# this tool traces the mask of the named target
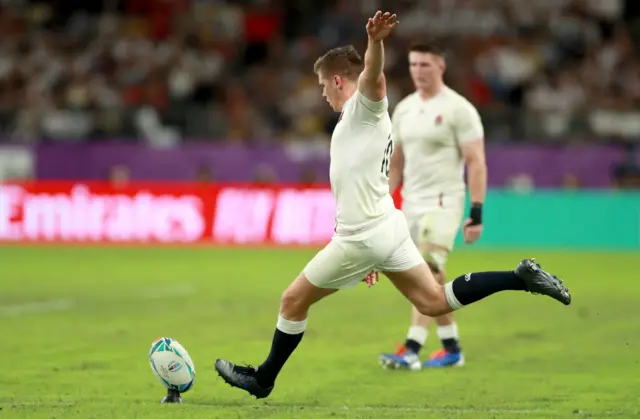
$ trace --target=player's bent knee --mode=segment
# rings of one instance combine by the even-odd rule
[[[415,307],[418,311],[421,314],[425,316],[432,317],[437,317],[438,313],[428,305],[415,305]]]
[[[301,299],[299,295],[294,290],[289,287],[283,293],[281,297],[281,306],[282,310],[290,311],[295,309],[301,305]]]
[[[436,317],[450,311],[449,306],[446,300],[444,288],[442,285],[438,284],[431,288],[414,303],[414,305],[419,312],[425,316]]]
[[[288,290],[283,293],[281,298],[280,311],[279,315],[290,321],[300,321],[306,319],[308,313],[309,305],[304,303],[304,300],[294,293]]]
[[[283,293],[281,297],[280,312],[287,320],[295,320],[299,317],[304,314],[305,316],[308,309],[308,304],[304,301],[308,300],[304,294],[304,289],[299,286],[299,279],[296,279]]]
[[[421,302],[414,303],[414,306],[417,310],[419,312],[423,315],[431,317],[434,317],[438,315],[438,313],[434,306],[433,302],[425,299],[424,301],[419,301]]]

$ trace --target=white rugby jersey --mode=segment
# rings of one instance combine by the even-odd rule
[[[464,197],[466,190],[464,179],[464,163],[459,145],[484,138],[484,131],[480,116],[476,108],[465,98],[450,88],[445,86],[437,95],[424,101],[416,91],[398,103],[393,113],[393,136],[395,143],[402,146],[405,161],[403,173],[402,195],[403,199],[403,209],[409,216],[416,215],[422,210],[439,204],[441,197]]]
[[[357,92],[345,102],[338,122],[332,134],[330,150],[330,179],[332,191],[337,204],[336,223],[336,231],[357,231],[368,227],[396,209],[389,191],[388,176],[390,160],[393,149],[392,126],[388,110],[388,100],[386,96],[381,102],[372,102],[361,93]]]

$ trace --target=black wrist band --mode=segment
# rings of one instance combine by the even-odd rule
[[[482,208],[483,204],[481,203],[472,203],[471,205],[469,217],[471,220],[471,225],[478,225],[482,224]]]

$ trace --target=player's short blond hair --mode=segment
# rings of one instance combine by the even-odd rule
[[[345,46],[332,49],[316,60],[314,67],[314,73],[319,75],[321,71],[325,75],[340,75],[345,77],[350,80],[357,80],[363,69],[363,59],[352,44]]]

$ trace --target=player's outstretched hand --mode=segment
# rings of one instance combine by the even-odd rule
[[[472,244],[478,240],[483,230],[482,224],[472,224],[472,219],[467,219],[464,224],[463,230],[464,242],[467,244]]]
[[[388,12],[382,13],[381,11],[377,11],[373,18],[369,18],[366,26],[366,30],[369,38],[375,41],[379,41],[385,39],[400,22],[396,21],[397,16]]]
[[[375,271],[371,271],[365,278],[362,282],[365,282],[369,288],[375,285],[379,280],[379,273]]]

